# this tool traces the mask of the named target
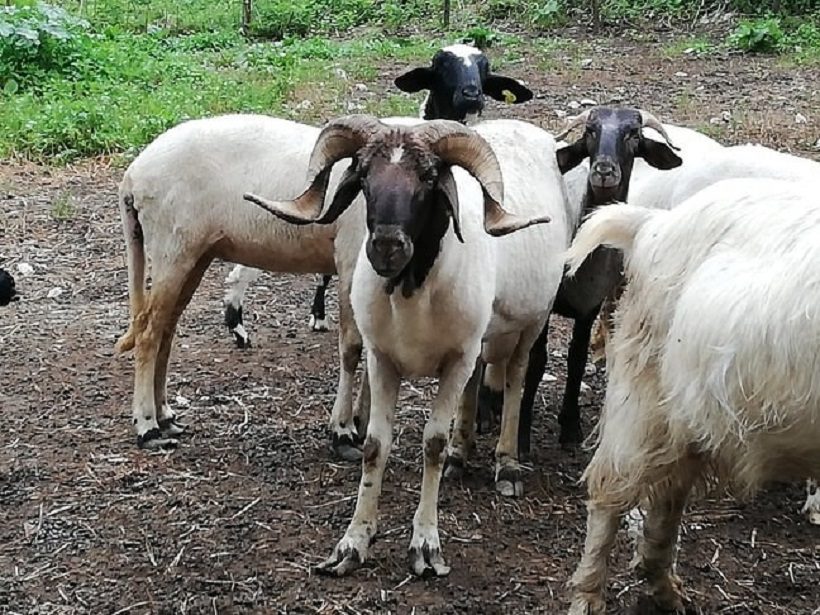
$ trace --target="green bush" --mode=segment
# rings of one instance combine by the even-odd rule
[[[32,6],[10,6],[0,7],[0,87],[7,93],[14,93],[21,87],[25,88],[36,84],[49,74],[58,74],[69,77],[76,77],[82,72],[81,67],[85,50],[91,41],[86,21],[72,16],[59,7],[39,3]]]
[[[746,52],[759,53],[772,53],[781,50],[784,44],[785,38],[779,19],[775,18],[762,18],[760,19],[742,21],[729,37],[729,43],[733,46]]]

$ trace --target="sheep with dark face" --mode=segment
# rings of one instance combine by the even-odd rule
[[[464,123],[480,115],[485,107],[485,96],[504,102],[523,103],[533,98],[533,92],[515,79],[491,73],[489,58],[480,50],[469,45],[457,44],[443,48],[434,55],[430,66],[415,68],[395,78],[395,84],[401,91],[410,92],[429,90],[427,98],[421,103],[420,116],[428,120],[441,119],[452,120]],[[226,326],[233,332],[237,344],[241,349],[250,345],[250,338],[243,321],[243,298],[248,286],[258,278],[260,271],[239,265],[234,268],[226,279],[227,288],[224,296]],[[316,289],[312,306],[309,327],[315,331],[325,331],[329,328],[325,315],[325,295],[331,276],[325,274]]]
[[[576,141],[558,150],[557,157],[561,173],[567,173],[586,160],[590,161],[584,194],[575,224],[600,205],[627,200],[635,159],[641,159],[656,169],[666,170],[678,167],[682,161],[675,152],[664,126],[649,112],[632,108],[597,107],[577,116],[557,139],[562,139],[577,127],[584,127],[584,132]],[[586,367],[591,330],[603,301],[620,282],[622,265],[621,253],[605,248],[601,248],[592,253],[573,278],[563,278],[553,309],[555,313],[575,320],[567,360],[567,378],[562,407],[558,417],[561,428],[559,439],[563,445],[578,444],[582,438],[578,403],[582,378]],[[531,353],[522,402],[519,445],[520,453],[527,454],[530,449],[530,434],[535,393],[546,366],[548,325],[545,325]],[[653,128],[666,139],[666,144],[646,137],[643,128]]]
[[[19,299],[17,294],[15,281],[12,275],[3,269],[0,269],[0,306],[6,306],[13,301]]]
[[[438,376],[438,393],[424,432],[424,467],[420,502],[414,518],[410,552],[411,568],[416,574],[449,572],[442,556],[437,523],[437,499],[451,419],[459,409],[450,454],[464,459],[470,448],[478,381],[478,358],[506,367],[505,425],[496,452],[496,483],[520,482],[515,451],[521,387],[530,346],[544,323],[562,274],[562,251],[569,241],[566,191],[557,166],[554,140],[544,131],[527,123],[503,120],[482,123],[473,131],[457,123],[439,120],[408,127],[391,127],[363,115],[331,121],[318,140],[311,163],[312,188],[294,202],[271,202],[249,194],[245,196],[291,223],[331,223],[361,190],[365,196],[367,236],[353,272],[350,294],[354,317],[366,346],[372,408],[363,453],[362,475],[355,514],[345,534],[321,569],[334,575],[346,575],[367,559],[369,544],[376,532],[378,502],[385,466],[392,443],[392,424],[401,376]],[[328,207],[322,208],[325,167],[349,155],[354,159]],[[489,237],[503,235],[552,218],[554,223],[499,239]],[[509,214],[500,206],[506,192],[506,203],[518,215]]]

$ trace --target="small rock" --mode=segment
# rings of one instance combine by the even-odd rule
[[[564,118],[568,115],[566,111],[560,110],[555,110],[555,115],[559,118]]]
[[[348,101],[346,107],[348,111],[355,111],[363,109],[363,105],[359,104],[354,101]]]
[[[364,92],[368,91],[368,88],[365,84],[361,83],[356,83],[354,87],[357,91]]]
[[[557,381],[557,377],[551,374],[545,372],[542,377],[541,380],[543,382],[553,382]]]
[[[591,391],[591,387],[589,385],[582,381],[580,387],[580,393],[582,394],[586,394],[590,392]]]
[[[190,406],[190,400],[181,395],[177,395],[176,394],[175,399],[176,404],[180,407],[186,407]]]
[[[581,106],[596,106],[597,104],[598,103],[594,100],[589,98],[585,98],[580,101]]]
[[[34,270],[33,266],[26,262],[22,262],[17,264],[17,270],[21,275],[26,276],[32,274]]]
[[[595,365],[592,363],[588,363],[585,368],[585,374],[588,376],[594,375],[597,373],[597,369]]]
[[[687,75],[689,74],[683,71],[679,71],[675,73],[675,76],[681,78],[689,76]]]
[[[313,105],[312,101],[305,99],[298,103],[295,107],[298,110],[305,110],[310,109],[314,106]]]
[[[797,113],[795,117],[795,123],[800,124],[806,124],[808,120],[805,116],[800,113]]]
[[[337,68],[334,68],[334,74],[340,79],[346,81],[348,80],[348,76],[347,72],[343,69],[339,67],[335,67]]]
[[[589,58],[585,58],[587,59],[583,59],[580,63],[581,68],[585,68],[589,67],[593,63],[593,59]]]
[[[683,53],[689,55],[695,53],[695,48],[691,47],[686,49],[685,49]]]
[[[580,108],[581,104],[577,101],[570,101],[567,106],[572,110],[576,110]]]
[[[64,290],[60,287],[55,287],[48,291],[47,296],[50,299],[54,299],[58,297],[63,294]]]

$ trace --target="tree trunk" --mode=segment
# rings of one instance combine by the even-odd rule
[[[241,31],[244,36],[248,36],[252,17],[252,0],[242,0],[242,16]]]
[[[443,19],[443,28],[449,28],[450,24],[451,0],[444,0]]]

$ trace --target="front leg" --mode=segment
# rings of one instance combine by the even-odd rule
[[[476,362],[481,348],[478,344],[471,352],[463,354],[449,360],[442,366],[437,397],[434,402],[430,418],[424,429],[424,468],[420,501],[413,521],[413,534],[409,548],[410,568],[418,577],[430,572],[438,577],[447,575],[450,571],[443,558],[438,530],[438,498],[440,481],[446,454],[448,429],[468,380],[475,370]]]
[[[317,572],[339,576],[345,576],[360,566],[366,560],[368,548],[375,535],[377,527],[378,504],[386,461],[392,445],[392,428],[400,381],[397,371],[390,360],[375,352],[368,352],[368,372],[371,391],[372,409],[362,456],[362,473],[355,512],[346,533],[336,546],[331,556],[317,567]]]

